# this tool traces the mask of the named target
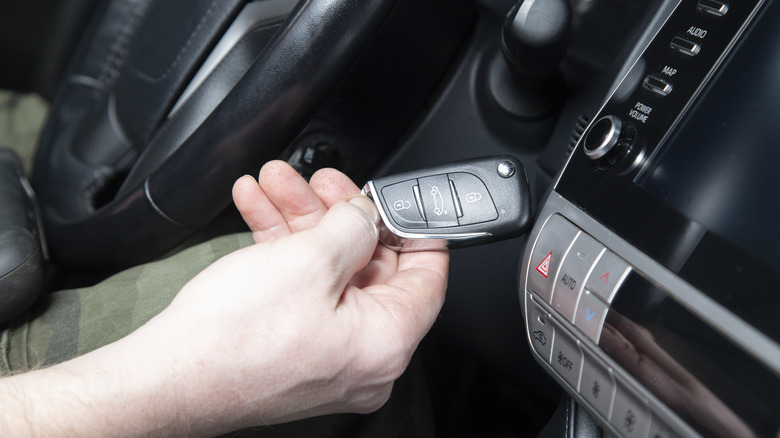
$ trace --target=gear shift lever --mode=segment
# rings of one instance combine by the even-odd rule
[[[571,21],[571,6],[568,0],[519,0],[508,14],[502,29],[502,48],[504,63],[498,58],[491,66],[490,87],[496,101],[505,111],[519,118],[531,119],[543,116],[556,106],[563,94],[562,80],[556,71],[567,50],[567,39]]]

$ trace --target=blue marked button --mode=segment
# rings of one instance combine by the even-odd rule
[[[573,323],[578,328],[597,344],[598,342],[608,309],[607,305],[588,290],[587,289],[581,294]]]

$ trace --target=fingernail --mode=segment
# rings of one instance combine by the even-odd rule
[[[378,211],[374,202],[364,195],[360,194],[356,194],[348,198],[347,201],[352,204],[357,206],[368,214],[373,223],[378,226],[381,219]]]

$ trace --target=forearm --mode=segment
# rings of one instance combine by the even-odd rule
[[[123,347],[113,344],[87,355],[53,367],[6,378],[0,380],[0,436],[99,436],[182,435],[187,433],[188,424],[177,411],[175,391],[160,379],[162,375],[155,368],[144,364],[148,359],[142,354],[131,358]]]
[[[0,436],[214,436],[245,427],[297,418],[284,416],[291,401],[286,397],[284,379],[265,371],[272,368],[283,373],[286,368],[274,356],[257,371],[250,378],[242,373],[247,367],[233,355],[216,352],[214,346],[230,345],[233,352],[237,351],[229,339],[216,333],[220,323],[198,320],[192,324],[185,309],[172,318],[169,309],[120,341],[56,366],[0,379]]]

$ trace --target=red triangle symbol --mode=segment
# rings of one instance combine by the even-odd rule
[[[549,271],[551,260],[552,254],[552,250],[536,268],[536,270],[540,273],[546,278],[548,278]]]
[[[604,280],[604,283],[607,284],[608,284],[609,280],[609,272],[608,272],[599,277],[600,280]]]

